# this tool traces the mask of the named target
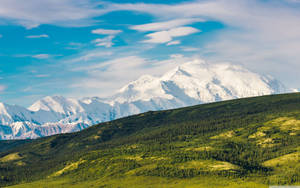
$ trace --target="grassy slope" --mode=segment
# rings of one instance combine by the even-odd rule
[[[149,112],[97,125],[78,133],[59,135],[39,139],[26,143],[10,144],[10,149],[0,152],[0,186],[15,184],[20,184],[14,187],[102,187],[133,187],[167,187],[265,187],[269,184],[283,184],[298,185],[300,181],[300,165],[299,161],[300,147],[300,94],[287,94],[252,98],[201,105],[173,110],[154,112]]]

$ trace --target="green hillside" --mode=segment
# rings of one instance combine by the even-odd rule
[[[30,187],[268,187],[268,185],[300,185],[300,93],[268,96],[243,99],[207,104],[172,110],[145,113],[93,126],[81,132],[53,136],[30,141],[0,141],[0,187],[12,185],[19,188]]]

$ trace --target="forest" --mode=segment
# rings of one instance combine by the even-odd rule
[[[133,187],[267,187],[271,185],[300,185],[300,93],[293,93],[232,100],[163,111],[151,111],[92,126],[80,132],[57,135],[31,140],[0,141],[0,187]]]

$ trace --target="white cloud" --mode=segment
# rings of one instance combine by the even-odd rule
[[[245,32],[255,32],[251,35],[255,38],[259,34],[264,36],[259,36],[258,40],[265,38],[265,40],[272,41],[285,40],[300,36],[300,24],[299,20],[300,14],[298,7],[294,7],[287,5],[283,2],[275,2],[271,1],[265,2],[257,0],[247,0],[243,1],[237,0],[231,0],[229,4],[226,0],[205,1],[199,0],[190,2],[169,5],[163,4],[145,4],[141,3],[133,4],[113,4],[112,7],[118,10],[128,10],[144,12],[151,14],[161,19],[183,19],[203,17],[207,20],[217,21],[221,22],[227,26],[233,27],[239,30],[240,33]],[[288,28],[294,28],[292,29],[286,29]]]
[[[168,42],[167,45],[168,46],[173,45],[177,45],[181,43],[179,40],[175,40],[175,41]]]
[[[95,34],[110,35],[114,35],[118,34],[122,32],[122,30],[115,30],[101,29],[96,29],[91,31],[93,32],[91,33]]]
[[[50,37],[46,34],[42,34],[40,35],[31,35],[25,37],[27,38],[48,38]]]
[[[175,29],[168,30],[169,34],[173,37],[177,37],[189,35],[197,32],[199,32],[201,31],[197,29],[192,27],[179,27],[177,28],[173,28]]]
[[[32,55],[31,57],[38,59],[47,59],[51,56],[48,54],[38,54],[36,55]]]
[[[150,38],[149,40],[145,40],[144,42],[149,43],[166,43],[172,41],[173,38],[176,37],[184,36],[192,34],[198,32],[200,32],[201,31],[197,29],[192,27],[177,27],[179,28],[175,28],[168,30],[164,31],[160,31],[148,34],[146,36]]]
[[[91,25],[96,22],[91,18],[101,15],[110,11],[108,8],[99,8],[98,9],[99,5],[106,6],[105,3],[101,3],[90,0],[26,0],[26,4],[21,0],[0,0],[0,16],[2,23],[8,22],[13,23],[24,26],[27,28],[31,28],[36,27],[42,24],[48,24],[68,26],[86,26]]]
[[[0,38],[2,38],[4,36],[0,34]]]
[[[172,40],[172,36],[167,32],[169,31],[158,31],[160,32],[151,33],[147,35],[145,35],[149,38],[151,39],[149,39],[144,41],[144,42],[149,43],[164,43],[168,42]]]
[[[96,59],[104,57],[108,57],[114,54],[112,53],[114,52],[108,51],[104,51],[95,50],[91,51],[87,53],[82,54],[78,57],[72,59],[66,62],[76,63],[74,62],[86,62],[92,60],[98,60]]]
[[[162,22],[158,22],[146,24],[133,26],[130,28],[132,29],[140,31],[158,31],[167,30],[178,27],[194,23],[195,22],[203,22],[204,20],[205,19],[195,18],[185,18],[183,19],[176,19],[168,21]]]
[[[226,4],[234,6],[235,2],[239,2],[236,0],[232,0],[230,4],[224,0],[220,0],[208,1],[198,0],[184,3],[170,4],[172,5],[164,4],[152,4],[138,3],[134,4],[130,3],[124,4],[112,4],[111,6],[113,10],[129,10],[134,11],[145,12],[157,16],[157,18],[168,20],[177,19],[186,19],[193,18],[201,16],[205,18],[205,19],[209,16],[217,14],[220,15],[228,14],[232,13],[228,10],[224,9]]]
[[[181,42],[178,40],[172,41],[173,37],[185,36],[200,31],[192,27],[180,27],[182,26],[194,23],[195,22],[203,22],[204,20],[205,19],[197,18],[185,18],[181,19],[175,19],[163,22],[156,22],[147,24],[131,26],[133,27],[130,28],[135,30],[142,31],[156,31],[156,32],[145,35],[151,39],[147,40],[146,40],[142,42],[151,43],[167,43],[167,46],[180,44]]]
[[[191,47],[181,47],[182,50],[186,52],[195,52],[201,50],[199,48]]]
[[[104,38],[99,38],[92,41],[94,43],[95,43],[96,46],[103,46],[107,48],[109,48],[113,46],[115,44],[111,41],[113,40],[115,36],[111,35],[108,36]]]
[[[92,43],[95,43],[97,47],[98,46],[103,46],[107,48],[109,48],[113,46],[115,44],[111,41],[116,37],[114,36],[122,32],[122,30],[115,30],[99,29],[95,29],[97,30],[92,30],[93,35],[94,34],[108,35],[110,35],[104,38],[99,38],[92,41]]]

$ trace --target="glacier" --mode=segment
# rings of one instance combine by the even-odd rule
[[[0,140],[19,139],[32,139],[56,134],[74,132],[82,130],[90,126],[98,123],[105,122],[119,118],[152,110],[161,110],[170,109],[206,103],[248,97],[291,92],[284,85],[275,79],[269,76],[265,76],[252,72],[241,66],[235,65],[228,63],[210,64],[200,59],[195,60],[185,63],[159,77],[155,77],[150,75],[145,75],[136,80],[131,82],[120,89],[113,95],[105,98],[93,97],[88,97],[80,99],[67,98],[60,96],[48,96],[34,103],[28,108],[15,105],[0,103]]]

